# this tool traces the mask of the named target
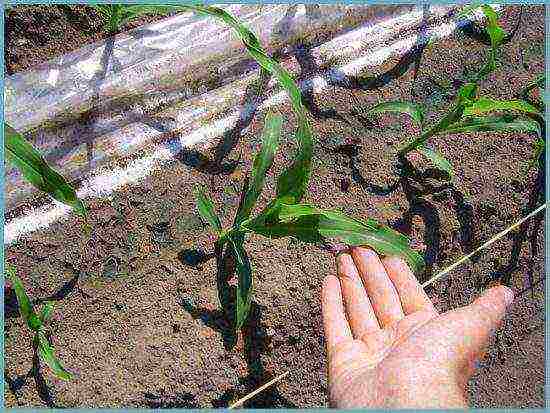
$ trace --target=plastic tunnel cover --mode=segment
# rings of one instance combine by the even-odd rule
[[[41,65],[34,70],[7,77],[5,84],[5,119],[28,138],[64,176],[79,180],[78,193],[80,197],[106,196],[124,185],[138,182],[153,170],[171,159],[183,148],[212,141],[234,125],[240,115],[239,106],[246,89],[258,76],[258,66],[251,60],[235,35],[216,21],[183,13],[83,48]],[[430,6],[423,9],[412,6],[315,6],[292,5],[254,6],[233,5],[225,8],[243,21],[256,33],[267,50],[280,56],[282,64],[295,75],[300,73],[300,53],[305,50],[323,72],[301,81],[301,85],[319,93],[340,76],[367,68],[374,70],[391,58],[402,55],[419,43],[433,42],[452,34],[459,23],[451,18],[457,6]],[[10,243],[24,233],[48,226],[69,212],[65,207],[54,203],[28,208],[22,204],[34,190],[23,182],[16,171],[8,166],[6,170],[5,199],[6,210],[13,211],[5,226],[5,245]],[[267,87],[266,98],[258,109],[264,110],[287,99],[285,92],[281,92],[272,78]],[[158,145],[168,135],[178,137]]]

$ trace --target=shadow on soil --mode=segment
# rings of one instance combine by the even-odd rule
[[[485,27],[481,27],[477,22],[473,21],[469,21],[464,24],[458,26],[458,30],[465,35],[474,40],[482,44],[487,46],[491,46],[491,40],[489,35]],[[521,26],[523,14],[523,6],[519,4],[519,10],[516,22],[513,29],[506,35],[502,41],[502,45],[510,42],[516,34]]]
[[[235,318],[236,287],[232,282],[235,272],[235,261],[229,248],[222,249],[217,243],[214,255],[216,259],[217,269],[217,288],[221,309],[215,310],[194,307],[188,300],[182,300],[181,305],[194,319],[200,319],[205,325],[221,334],[226,351],[241,350],[241,346],[237,346],[238,338],[234,328]],[[271,374],[265,370],[262,360],[262,355],[269,352],[271,339],[268,335],[265,327],[261,322],[262,307],[256,303],[252,302],[249,317],[246,323],[239,332],[243,339],[242,348],[247,365],[248,375],[239,379],[239,388],[229,389],[220,397],[212,401],[213,407],[226,407],[238,399],[250,393],[273,378]],[[248,408],[290,407],[297,407],[280,394],[276,386],[272,386],[261,393],[246,403],[243,407]]]
[[[5,380],[10,391],[17,397],[17,392],[26,385],[28,379],[34,379],[38,395],[47,407],[52,408],[59,408],[63,406],[57,405],[51,392],[51,388],[47,383],[41,370],[37,347],[33,344],[33,357],[32,366],[27,374],[18,376],[14,378],[11,378],[5,374]],[[51,342],[51,337],[48,333],[46,338]]]
[[[492,281],[497,280],[506,285],[511,285],[514,272],[519,268],[521,251],[525,242],[528,242],[529,248],[529,262],[526,266],[527,271],[525,281],[528,290],[532,291],[535,284],[534,274],[535,268],[535,260],[539,251],[539,236],[544,218],[544,211],[542,211],[531,219],[523,223],[519,228],[519,230],[511,235],[513,241],[511,253],[507,263],[499,268],[491,275],[486,284]],[[538,171],[533,185],[521,215],[524,216],[536,209],[537,207],[545,202],[545,155],[542,151],[538,160]]]
[[[439,213],[433,201],[443,201],[451,197],[454,211],[460,226],[457,238],[463,252],[467,254],[473,251],[479,244],[478,235],[474,229],[474,209],[461,192],[456,189],[452,183],[448,182],[448,176],[435,168],[429,168],[420,172],[406,157],[398,157],[396,174],[398,179],[393,183],[385,187],[371,183],[362,174],[358,166],[358,157],[361,147],[355,144],[347,144],[332,148],[324,148],[330,152],[340,154],[348,157],[351,174],[351,180],[370,193],[379,196],[387,196],[400,188],[403,192],[408,203],[408,208],[403,214],[402,218],[393,224],[394,229],[406,234],[411,234],[414,216],[421,217],[424,229],[423,241],[427,249],[424,254],[426,265],[426,270],[421,281],[430,278],[433,274],[433,265],[447,258],[441,246],[440,223]],[[474,256],[471,261],[477,262],[478,258]],[[425,199],[431,195],[432,200]]]

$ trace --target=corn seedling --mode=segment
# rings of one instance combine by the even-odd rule
[[[251,304],[252,272],[250,261],[244,249],[245,234],[252,232],[272,238],[290,236],[305,242],[321,243],[330,238],[339,240],[349,245],[369,245],[382,254],[404,255],[415,268],[422,267],[423,259],[408,246],[408,238],[371,220],[364,222],[347,217],[339,212],[322,210],[307,204],[299,204],[307,189],[311,170],[313,138],[305,112],[300,91],[290,74],[274,60],[266,54],[255,35],[228,13],[216,7],[198,6],[176,6],[180,9],[190,10],[202,15],[213,16],[233,28],[244,44],[248,52],[260,65],[263,69],[273,74],[288,93],[292,107],[298,119],[298,128],[295,136],[299,146],[292,164],[278,177],[276,197],[256,218],[249,218],[265,182],[265,176],[271,167],[278,144],[282,120],[280,116],[267,115],[262,146],[255,159],[250,180],[243,190],[240,204],[232,228],[224,230],[211,202],[201,190],[196,190],[197,205],[202,218],[212,226],[218,235],[217,246],[223,248],[227,243],[235,260],[238,274],[238,284],[236,302],[235,326],[237,330],[243,326],[248,316]]]
[[[49,321],[53,313],[53,302],[47,302],[39,313],[36,313],[30,300],[25,291],[23,284],[16,274],[15,268],[8,265],[6,272],[16,296],[20,313],[23,317],[29,329],[34,332],[33,344],[33,348],[43,362],[47,364],[56,377],[65,380],[70,380],[73,375],[63,367],[54,354],[54,350],[50,343],[46,334],[47,332],[46,325]]]
[[[305,192],[311,169],[311,157],[313,142],[313,136],[302,103],[301,93],[290,74],[265,52],[256,36],[233,16],[222,9],[217,7],[200,5],[128,5],[123,6],[127,14],[166,13],[172,11],[190,11],[201,16],[212,17],[231,27],[243,43],[251,57],[260,65],[262,69],[274,75],[289,94],[290,101],[298,119],[298,128],[296,134],[296,138],[300,147],[292,167],[288,169],[287,175],[281,178],[281,182],[292,181],[295,189],[290,196],[300,198]]]
[[[53,169],[48,164],[41,154],[19,133],[13,128],[4,122],[4,148],[6,157],[21,173],[26,180],[39,190],[49,194],[52,198],[73,208],[76,213],[85,218],[86,216],[86,209],[83,203],[78,197],[73,187],[68,183],[66,179]]]
[[[352,246],[367,245],[382,255],[401,255],[417,270],[423,266],[423,260],[419,254],[410,248],[407,237],[371,219],[364,221],[348,217],[338,211],[320,209],[312,205],[300,203],[303,193],[301,186],[305,172],[295,168],[293,173],[289,173],[293,166],[283,172],[278,178],[275,198],[255,218],[250,216],[264,185],[266,175],[272,165],[277,148],[282,122],[282,116],[268,114],[266,118],[262,146],[255,158],[250,178],[245,185],[232,227],[224,230],[214,208],[213,203],[200,189],[196,189],[196,194],[198,209],[202,218],[213,227],[218,236],[217,245],[221,247],[228,244],[235,260],[238,277],[236,304],[235,325],[237,330],[243,326],[250,310],[252,286],[252,270],[249,258],[244,248],[245,234],[254,233],[272,238],[292,237],[304,242],[320,245],[326,245],[331,242],[341,243]]]
[[[400,156],[404,156],[411,151],[416,150],[428,159],[439,169],[447,173],[450,178],[453,173],[451,163],[441,155],[430,148],[427,144],[429,140],[437,136],[462,133],[512,131],[534,133],[540,138],[541,134],[540,124],[530,116],[541,117],[540,109],[523,100],[500,100],[478,95],[478,82],[487,77],[496,67],[496,52],[507,33],[498,25],[496,12],[490,6],[481,6],[487,18],[487,30],[491,39],[491,49],[487,62],[471,80],[460,87],[454,102],[449,110],[440,120],[430,127],[424,129],[424,115],[427,109],[422,105],[410,102],[401,102],[395,101],[382,103],[370,109],[366,114],[373,115],[384,112],[395,112],[408,115],[418,126],[420,131],[417,137],[399,145],[398,150]]]

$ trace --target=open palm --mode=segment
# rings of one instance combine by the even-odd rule
[[[466,407],[465,390],[468,378],[473,374],[475,361],[480,357],[490,335],[502,319],[507,305],[513,300],[512,291],[505,287],[496,287],[489,290],[471,305],[439,315],[428,297],[408,267],[401,259],[390,257],[381,260],[371,249],[353,248],[349,254],[340,254],[337,259],[337,276],[329,276],[325,281],[322,300],[325,332],[329,362],[329,383],[331,403],[339,408],[364,407]]]

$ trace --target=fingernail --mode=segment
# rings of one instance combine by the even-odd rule
[[[514,294],[512,290],[508,287],[506,286],[502,286],[502,287],[504,290],[504,298],[507,306],[510,306],[513,302],[514,298]]]

